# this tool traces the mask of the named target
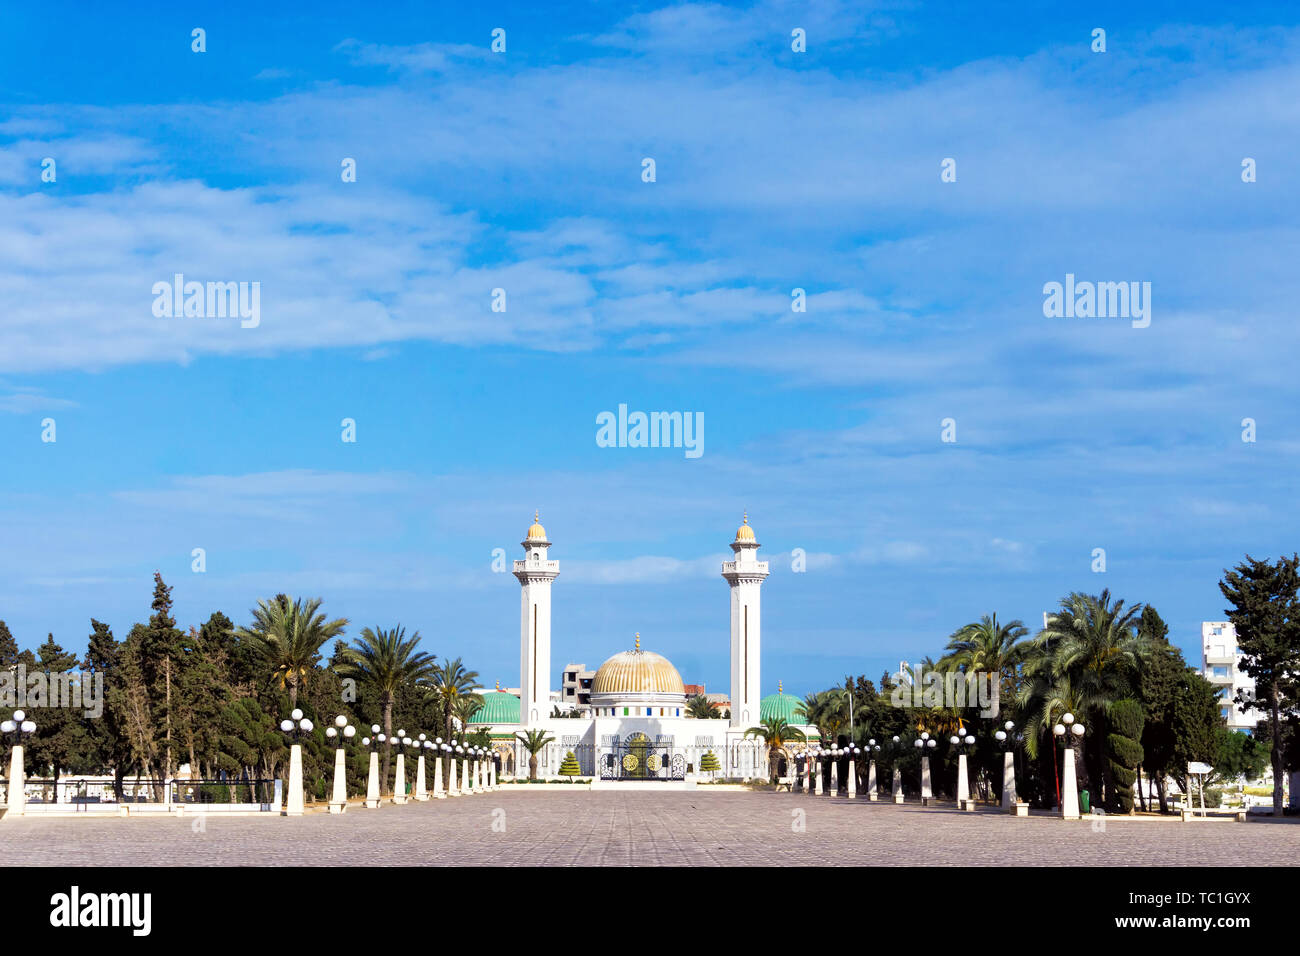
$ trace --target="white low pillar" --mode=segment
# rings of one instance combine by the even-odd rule
[[[340,814],[345,812],[347,804],[346,781],[346,759],[344,749],[340,747],[336,749],[332,796],[329,808],[330,814]]]
[[[404,752],[399,748],[396,758],[396,777],[393,798],[393,802],[398,805],[404,805],[407,801],[405,775]]]
[[[448,769],[448,792],[449,796],[458,796],[462,794],[459,785],[459,775],[457,763],[454,756],[449,760]]]
[[[830,791],[830,795],[834,796],[838,795],[838,758],[831,758]]]
[[[812,758],[808,757],[805,761],[805,775],[806,779],[805,786],[805,793],[811,793],[813,788],[813,766],[814,762]]]
[[[429,798],[426,787],[426,768],[425,755],[422,749],[418,756],[416,782],[415,799],[418,801],[427,801]]]
[[[1001,807],[1004,811],[1014,813],[1017,801],[1014,762],[1014,752],[1008,749],[1004,754],[1004,763],[1002,781],[1002,792]]]
[[[1066,746],[1064,755],[1061,788],[1061,818],[1069,820],[1077,820],[1081,818],[1076,777],[1075,750],[1073,746]]]
[[[301,744],[294,743],[291,748],[289,783],[283,815],[290,816],[296,816],[303,815],[304,811],[303,773]]]
[[[443,755],[436,751],[433,759],[434,765],[434,789],[433,796],[438,799],[443,799],[448,797],[443,784]]]
[[[897,804],[904,803],[904,794],[901,782],[901,770],[895,765],[892,776],[892,793],[893,801]]]
[[[482,768],[482,762],[477,756],[473,763],[472,779],[473,789],[476,791],[482,791],[485,787],[481,776]]]
[[[377,751],[372,749],[369,756],[369,763],[366,798],[363,805],[367,808],[374,809],[379,807],[381,803],[379,781],[379,755]]]
[[[471,784],[470,773],[470,761],[466,759],[462,761],[462,791],[467,794],[471,794],[474,792]]]
[[[856,799],[856,760],[851,756],[849,760],[848,769],[847,792],[847,797],[851,799]]]
[[[824,785],[821,761],[818,759],[816,768],[815,791],[815,795],[822,795],[824,792]]]
[[[11,762],[8,776],[6,805],[8,814],[14,816],[20,816],[24,814],[25,804],[25,782],[24,749],[23,744],[15,744],[12,749]]]
[[[921,800],[923,805],[928,805],[933,799],[931,780],[929,759],[927,754],[923,754],[922,758],[921,779]]]
[[[498,787],[495,756],[488,761],[489,789],[495,791]]]
[[[970,799],[970,792],[968,774],[967,755],[964,751],[959,754],[957,772],[958,776],[957,787],[957,801],[959,808],[965,809],[967,803]]]
[[[867,788],[868,796],[868,800],[875,802],[878,798],[878,788],[876,762],[873,758],[869,762]]]

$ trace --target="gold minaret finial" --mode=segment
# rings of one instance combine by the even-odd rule
[[[783,683],[780,679],[778,682],[778,693],[783,695]]]
[[[747,516],[747,508],[744,512],[743,517],[743,524],[747,524],[748,523]]]
[[[500,683],[498,679],[496,682],[496,689],[499,693],[500,689]]]
[[[535,522],[539,522],[539,509],[535,509]]]
[[[635,650],[640,652],[640,636],[638,631],[635,636]]]

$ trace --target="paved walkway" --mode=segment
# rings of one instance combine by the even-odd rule
[[[797,794],[606,791],[559,793],[506,791],[368,811],[354,804],[343,817],[313,812],[301,818],[209,816],[159,819],[25,818],[0,820],[0,861],[6,867],[26,865],[621,865],[941,865],[1060,864],[1150,866],[1294,865],[1300,861],[1300,825],[1269,823],[1113,821],[1100,831],[1090,822],[1069,823],[1051,818],[1017,819],[991,811],[973,813]]]

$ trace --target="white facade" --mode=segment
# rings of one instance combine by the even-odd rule
[[[1202,675],[1214,685],[1219,695],[1219,709],[1226,720],[1229,729],[1252,732],[1259,717],[1254,710],[1244,713],[1233,702],[1236,694],[1255,695],[1255,681],[1240,669],[1240,664],[1243,656],[1238,648],[1235,626],[1229,622],[1202,622]]]
[[[638,634],[636,650],[613,655],[593,676],[588,714],[574,719],[550,717],[551,583],[559,574],[559,562],[548,558],[549,539],[536,519],[523,543],[525,558],[514,562],[513,572],[521,585],[521,667],[519,724],[471,722],[471,728],[488,727],[505,762],[505,774],[526,775],[530,757],[517,735],[525,730],[542,729],[556,739],[538,754],[539,776],[555,776],[568,751],[576,755],[582,774],[598,780],[618,778],[616,764],[635,756],[647,776],[673,780],[686,764],[697,774],[704,754],[712,752],[720,764],[719,777],[767,776],[768,764],[766,744],[761,738],[745,737],[743,731],[760,723],[761,677],[761,627],[759,587],[768,574],[768,564],[756,560],[758,544],[746,518],[731,546],[736,560],[723,563],[722,573],[731,591],[732,720],[687,718],[686,699],[680,676],[668,661],[656,654],[641,651]],[[620,677],[601,681],[602,669],[607,676],[617,670]]]

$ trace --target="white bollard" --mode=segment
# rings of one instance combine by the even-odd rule
[[[893,801],[897,804],[901,804],[905,802],[904,794],[901,782],[901,770],[896,766],[893,771],[892,780],[892,793]]]
[[[393,798],[393,802],[398,805],[404,805],[407,801],[405,777],[404,753],[399,749],[396,758],[396,777]]]
[[[851,756],[849,760],[848,770],[847,791],[847,797],[850,799],[856,799],[856,778],[857,774],[856,759]]]
[[[467,794],[472,794],[473,790],[470,779],[470,761],[466,759],[462,761],[462,791]]]
[[[22,744],[13,745],[7,790],[7,813],[12,816],[19,816],[24,815],[25,805],[25,785],[24,748]]]
[[[1065,751],[1061,784],[1061,818],[1069,820],[1077,820],[1081,818],[1076,777],[1075,750],[1072,746],[1066,746]]]
[[[301,745],[295,742],[291,748],[289,783],[285,807],[282,815],[291,816],[298,816],[303,815],[305,805],[303,787],[303,774]]]
[[[837,797],[839,788],[838,783],[838,758],[831,758],[830,765],[831,772],[830,777],[830,787],[829,794]]]
[[[381,802],[379,783],[379,755],[377,751],[372,749],[370,753],[366,798],[363,805],[367,808],[374,809],[379,807]]]
[[[824,784],[821,763],[822,762],[818,761],[815,783],[815,795],[822,795],[824,792]]]
[[[970,793],[967,766],[967,754],[962,751],[959,755],[957,771],[958,776],[957,785],[957,802],[960,809],[966,809],[966,805],[970,800]]]
[[[340,814],[345,812],[347,804],[346,783],[346,759],[344,749],[340,747],[336,749],[332,796],[329,808],[330,814]]]
[[[1004,760],[1001,807],[1004,811],[1014,813],[1017,800],[1014,764],[1014,753],[1010,749],[1004,753]]]
[[[422,750],[418,756],[415,797],[415,801],[427,801],[429,798],[426,787],[426,766],[424,754]]]
[[[434,765],[434,789],[433,796],[438,799],[443,799],[448,797],[443,785],[443,759],[442,754],[436,751],[433,759]]]
[[[930,770],[928,755],[922,755],[922,762],[921,787],[921,797],[922,805],[927,806],[933,799]]]
[[[867,787],[868,796],[868,800],[875,802],[878,798],[877,772],[875,759],[871,759],[869,763]]]
[[[448,796],[458,796],[462,794],[459,785],[459,776],[458,769],[455,757],[453,756],[449,759],[448,772]]]

